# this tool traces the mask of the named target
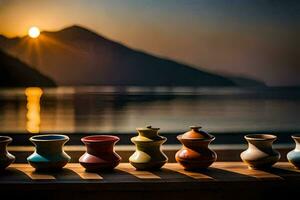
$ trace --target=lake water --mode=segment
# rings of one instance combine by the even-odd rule
[[[234,132],[241,133],[245,131],[300,131],[300,90],[296,88],[292,89],[282,89],[278,88],[268,89],[216,88],[182,88],[154,87],[150,88],[140,87],[81,87],[77,88],[69,87],[61,87],[54,89],[29,88],[25,89],[0,89],[0,133],[20,133],[29,132],[33,133],[46,132],[89,133],[134,133],[136,127],[142,127],[149,125],[161,128],[161,132],[167,133],[182,132],[188,129],[189,125],[201,125],[207,130],[213,132]]]

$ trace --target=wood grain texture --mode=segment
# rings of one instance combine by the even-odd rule
[[[295,169],[292,165],[286,162],[277,163],[274,167],[266,170],[250,170],[244,163],[238,162],[215,162],[209,169],[197,172],[186,171],[178,163],[167,163],[161,170],[155,171],[137,171],[128,163],[121,163],[115,170],[95,173],[86,172],[80,164],[74,163],[67,164],[63,170],[58,172],[36,172],[29,164],[13,164],[5,171],[0,172],[0,192],[9,192],[14,198],[53,199],[66,199],[72,197],[72,200],[83,199],[96,199],[100,197],[104,199],[166,199],[168,198],[173,200],[194,198],[196,196],[206,199],[268,199],[271,197],[279,197],[283,198],[289,195],[296,194],[300,185],[300,170]],[[45,191],[48,195],[45,197]]]
[[[27,175],[30,179],[35,180],[55,180],[55,177],[53,175],[40,173],[36,173],[34,169],[35,168],[30,167],[29,168],[27,164],[17,164],[17,165],[13,167],[13,168],[22,172]]]
[[[92,180],[99,180],[103,179],[103,177],[96,173],[88,172],[86,172],[85,167],[84,169],[81,165],[73,163],[69,163],[71,164],[67,164],[67,166],[65,168],[70,170],[74,172],[79,176],[80,176],[81,179]]]
[[[27,181],[26,177],[30,180],[45,180],[61,182],[60,181],[96,180],[100,181],[103,180],[107,182],[117,183],[121,181],[138,182],[143,182],[143,180],[162,181],[166,182],[175,180],[178,182],[192,182],[196,180],[201,182],[216,181],[228,182],[235,181],[237,182],[253,180],[259,181],[264,180],[271,180],[280,181],[288,179],[300,179],[300,170],[295,169],[292,165],[286,162],[277,163],[273,168],[262,170],[257,170],[249,169],[244,163],[238,162],[216,162],[211,167],[206,170],[196,172],[186,171],[178,163],[167,163],[161,170],[155,171],[138,171],[128,163],[121,163],[115,170],[111,171],[93,173],[84,171],[86,170],[79,164],[75,163],[69,163],[62,171],[56,172],[36,172],[29,164],[13,164],[5,171],[0,173],[0,184],[11,179],[20,179],[20,173],[23,174],[24,181]]]
[[[134,176],[140,179],[161,179],[160,177],[149,171],[141,171],[137,170],[133,167],[127,163],[120,163],[118,167],[116,168],[118,169],[125,172],[125,173],[129,173]]]

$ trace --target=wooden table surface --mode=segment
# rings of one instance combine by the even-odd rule
[[[58,192],[52,194],[59,193],[61,197],[66,196],[62,193],[72,192],[74,194],[80,190],[79,197],[89,191],[99,192],[105,196],[118,195],[114,198],[118,199],[121,194],[124,199],[131,198],[129,194],[131,191],[131,195],[138,194],[142,195],[144,199],[151,198],[155,191],[161,197],[170,196],[174,195],[173,200],[178,198],[182,195],[185,197],[190,194],[195,195],[200,194],[206,197],[213,197],[217,194],[225,198],[234,191],[241,195],[247,194],[248,198],[252,195],[267,195],[269,191],[273,194],[284,194],[300,187],[300,170],[295,169],[292,165],[286,162],[277,163],[273,168],[266,170],[250,170],[244,163],[238,162],[216,162],[209,169],[199,172],[193,172],[185,171],[181,166],[176,163],[168,163],[160,171],[137,171],[129,163],[121,163],[114,171],[108,172],[90,173],[85,171],[79,164],[71,163],[66,166],[62,171],[45,173],[37,172],[28,164],[13,164],[5,171],[0,173],[0,192],[5,191],[25,191],[29,192],[38,191],[49,191],[53,190]],[[151,196],[145,196],[148,192]],[[93,194],[88,196],[92,198]]]

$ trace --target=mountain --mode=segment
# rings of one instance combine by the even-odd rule
[[[267,87],[265,83],[261,81],[256,80],[244,77],[238,77],[226,76],[229,78],[236,84],[239,86],[244,87]]]
[[[17,59],[10,56],[0,51],[0,87],[28,87],[33,86],[48,87],[52,87],[56,85],[53,81],[36,70],[30,67]]]
[[[32,39],[27,36],[20,38],[10,38],[0,37],[0,48],[30,65],[35,67],[42,73],[52,78],[59,85],[118,85],[147,86],[235,86],[236,84],[228,78],[208,72],[202,71],[187,65],[176,62],[171,60],[158,57],[136,50],[129,48],[122,44],[112,41],[89,30],[78,26],[72,26],[56,32],[42,32],[38,39]]]

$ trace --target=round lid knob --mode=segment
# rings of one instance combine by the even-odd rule
[[[182,139],[209,139],[213,138],[213,136],[202,130],[199,130],[203,127],[199,126],[191,126],[190,128],[191,130],[187,132],[182,135]]]
[[[161,128],[155,128],[150,125],[146,126],[147,129],[155,130],[159,130]]]

